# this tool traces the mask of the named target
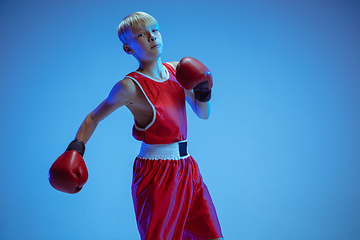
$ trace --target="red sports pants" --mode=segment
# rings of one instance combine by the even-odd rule
[[[176,160],[167,160],[159,159],[155,160],[145,159],[138,156],[135,160],[134,165],[133,174],[132,193],[137,223],[140,235],[142,240],[178,240],[209,239],[222,237],[220,225],[217,216],[216,211],[207,188],[203,181],[196,162],[189,154],[187,157]]]

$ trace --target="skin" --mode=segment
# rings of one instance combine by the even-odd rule
[[[96,107],[93,111],[88,114],[78,130],[75,138],[86,144],[91,137],[97,126],[100,122],[120,107],[125,106],[130,110],[139,128],[143,128],[149,124],[153,118],[153,113],[152,108],[137,84],[133,82],[130,78],[125,78],[115,84],[107,98]],[[138,60],[139,64],[137,71],[159,80],[166,78],[166,72],[165,68],[162,64],[161,57],[163,46],[161,34],[155,26],[146,26],[139,31],[127,43],[123,45],[123,49],[127,54],[132,55]],[[187,102],[198,117],[202,119],[208,119],[210,114],[210,102],[203,103],[196,100],[194,94],[191,90],[184,90]],[[168,63],[176,68],[178,62],[174,61]]]

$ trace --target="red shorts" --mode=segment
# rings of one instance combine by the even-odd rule
[[[209,239],[222,237],[221,231],[215,208],[213,204],[208,190],[203,181],[196,162],[191,156],[181,157],[176,160],[170,160],[166,157],[155,154],[141,156],[141,154],[135,159],[133,176],[132,193],[137,223],[142,240],[174,240]]]

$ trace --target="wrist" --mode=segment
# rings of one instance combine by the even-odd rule
[[[201,102],[208,102],[211,98],[211,89],[209,85],[209,81],[205,81],[196,85],[193,89],[195,97],[195,99],[196,99]]]
[[[195,99],[202,103],[210,101],[211,97],[211,89],[209,90],[195,90],[194,88],[194,91]]]
[[[83,157],[85,150],[85,145],[81,140],[75,139],[77,140],[73,140],[68,146],[66,150],[67,151],[75,150],[76,151]]]

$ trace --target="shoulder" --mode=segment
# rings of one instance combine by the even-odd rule
[[[137,90],[134,81],[131,79],[126,77],[122,80],[121,80],[115,84],[110,93],[109,98],[113,100],[114,101],[118,101],[119,99],[124,100],[130,100],[135,95]]]
[[[176,68],[179,62],[177,61],[171,61],[166,63],[168,64],[174,68],[175,71],[176,69]]]
[[[127,77],[126,76],[123,80],[119,81],[119,83],[122,87],[124,89],[130,91],[135,88],[135,84],[133,80],[131,78]]]
[[[115,84],[114,89],[115,91],[124,92],[129,92],[129,93],[135,90],[136,87],[134,82],[131,78],[125,77],[125,78],[121,80]]]

